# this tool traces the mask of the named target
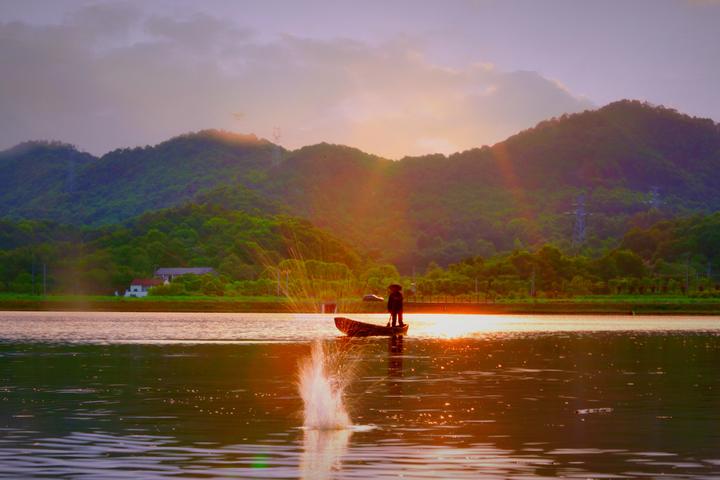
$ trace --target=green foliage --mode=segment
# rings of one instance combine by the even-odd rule
[[[266,295],[268,288],[241,283],[261,280],[264,270],[284,258],[305,258],[313,271],[327,267],[337,277],[360,267],[364,260],[351,247],[306,221],[284,216],[258,217],[239,211],[229,211],[221,207],[189,205],[184,207],[146,214],[126,224],[92,230],[81,230],[44,222],[27,221],[15,222],[0,222],[0,240],[4,247],[0,252],[0,291],[32,292],[32,269],[36,272],[36,292],[39,291],[41,267],[47,265],[49,290],[54,293],[101,293],[124,292],[133,278],[148,278],[160,266],[207,266],[215,268],[221,276],[185,276],[168,286],[155,287],[152,295],[223,295],[227,292],[242,293],[242,285]]]
[[[716,212],[710,215],[698,215],[659,222],[646,228],[634,228],[625,235],[622,242],[622,246],[634,252],[646,261],[656,263],[662,260],[676,261],[693,261],[697,263],[709,265],[713,268],[720,268],[720,212]]]
[[[149,296],[181,296],[187,295],[191,294],[187,292],[185,287],[185,283],[178,279],[177,281],[167,284],[152,287],[149,291]]]
[[[589,216],[584,253],[606,252],[619,247],[619,240],[632,226],[641,231],[626,237],[621,248],[630,249],[645,259],[678,256],[689,250],[709,259],[718,240],[712,226],[699,226],[697,245],[682,244],[659,224],[654,231],[644,231],[659,221],[694,213],[708,213],[720,207],[720,128],[710,120],[689,117],[669,109],[623,100],[600,109],[548,120],[491,147],[476,148],[449,156],[435,155],[390,161],[345,146],[320,144],[289,152],[256,137],[209,131],[180,136],[152,147],[116,150],[98,159],[61,143],[28,143],[0,153],[0,216],[51,220],[78,225],[114,225],[156,208],[175,207],[189,203],[220,206],[227,211],[241,211],[258,219],[272,214],[284,243],[294,234],[295,256],[345,263],[348,258],[329,258],[323,249],[336,239],[316,234],[304,237],[303,219],[274,217],[283,214],[303,217],[343,238],[382,263],[393,263],[403,272],[424,269],[432,260],[444,266],[478,254],[488,258],[499,252],[540,248],[548,242],[569,251],[573,218],[568,214],[579,194],[585,194]],[[183,259],[191,263],[215,262],[228,275],[250,280],[261,273],[252,269],[256,252],[265,250],[275,262],[287,257],[280,247],[255,242],[253,235],[238,235],[231,247],[194,249],[200,239],[192,236],[233,230],[226,224],[235,220],[222,216],[202,219],[206,224],[158,225],[142,252],[128,248],[123,263],[134,265],[131,271],[150,270],[154,265]],[[0,227],[0,249],[14,249],[29,227],[18,224],[8,240]],[[246,227],[268,240],[263,224],[245,219]],[[126,238],[138,233],[111,227],[111,234]],[[660,192],[662,203],[649,205],[653,188]],[[102,232],[77,233],[86,241]],[[42,235],[42,227],[34,225],[35,232]],[[221,266],[223,258],[236,255]]]
[[[340,240],[302,220],[285,216],[259,217],[218,207],[190,205],[180,208],[149,213],[123,225],[84,231],[37,221],[1,222],[0,239],[6,247],[0,250],[0,292],[28,294],[41,292],[42,266],[46,264],[48,293],[102,293],[123,292],[133,278],[150,276],[158,266],[213,266],[219,275],[183,276],[169,284],[151,288],[150,295],[160,297],[202,296],[285,295],[292,302],[357,298],[366,293],[384,294],[388,283],[402,283],[409,298],[496,300],[523,298],[564,298],[582,295],[688,294],[713,297],[719,288],[714,273],[720,269],[717,249],[720,232],[720,213],[658,222],[647,227],[635,227],[626,234],[619,248],[570,254],[555,245],[546,244],[534,249],[519,249],[486,257],[470,257],[444,268],[432,261],[422,275],[404,278],[393,264],[370,262]]]
[[[431,264],[424,276],[417,280],[418,295],[422,298],[453,297],[462,296],[480,301],[507,298],[564,298],[582,295],[629,294],[682,294],[704,292],[706,296],[714,295],[720,286],[718,278],[706,272],[701,276],[702,268],[708,258],[700,246],[705,238],[712,238],[712,225],[720,225],[717,215],[669,222],[662,222],[645,230],[635,229],[627,233],[625,247],[635,247],[642,252],[656,252],[643,257],[631,248],[619,248],[591,257],[579,254],[567,255],[555,246],[545,245],[534,251],[518,250],[486,259],[479,257],[470,258],[443,269],[436,264]],[[663,232],[661,243],[648,249],[649,243],[643,239],[658,231]],[[676,243],[684,246],[695,245],[694,254],[679,255],[671,253],[683,250]],[[671,252],[666,258],[658,258],[660,251]]]

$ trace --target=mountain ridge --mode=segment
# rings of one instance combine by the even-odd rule
[[[569,248],[572,229],[571,212],[581,196],[593,215],[588,228],[588,242],[596,246],[616,243],[638,215],[649,210],[649,202],[669,214],[720,209],[720,149],[720,125],[709,119],[701,119],[638,101],[622,100],[597,109],[549,119],[491,146],[483,146],[448,155],[439,154],[390,160],[348,146],[321,143],[289,151],[257,136],[210,130],[179,135],[154,146],[114,150],[99,158],[58,146],[58,157],[73,165],[72,189],[65,188],[69,172],[54,167],[35,177],[20,171],[14,177],[20,184],[26,174],[30,188],[7,188],[0,200],[0,217],[45,219],[95,225],[119,222],[145,212],[194,202],[219,204],[256,213],[286,212],[302,216],[346,238],[380,258],[391,260],[406,268],[434,261],[448,263],[483,250],[500,250],[550,241]],[[0,172],[11,156],[30,161],[27,152],[10,149],[0,153]]]

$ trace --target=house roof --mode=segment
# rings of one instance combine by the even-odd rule
[[[205,267],[171,268],[164,268],[159,268],[155,271],[155,275],[158,276],[173,275],[173,276],[189,274],[201,275],[210,273],[212,274],[216,273],[214,269],[210,267]]]
[[[131,286],[136,285],[134,286],[139,286],[150,287],[159,285],[163,284],[163,280],[155,278],[150,278],[152,279],[133,279],[131,283]]]

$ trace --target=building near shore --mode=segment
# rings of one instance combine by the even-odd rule
[[[173,267],[169,268],[163,267],[157,269],[154,274],[156,278],[162,279],[163,282],[172,282],[174,278],[184,275],[203,275],[208,274],[217,275],[217,273],[212,267]]]
[[[146,297],[150,288],[160,285],[164,284],[164,280],[157,278],[153,278],[151,279],[133,279],[128,290],[127,289],[124,295],[126,297],[132,297],[139,298]]]

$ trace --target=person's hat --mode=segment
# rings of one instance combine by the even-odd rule
[[[390,290],[402,290],[402,286],[398,284],[392,284],[388,286],[389,291]]]

